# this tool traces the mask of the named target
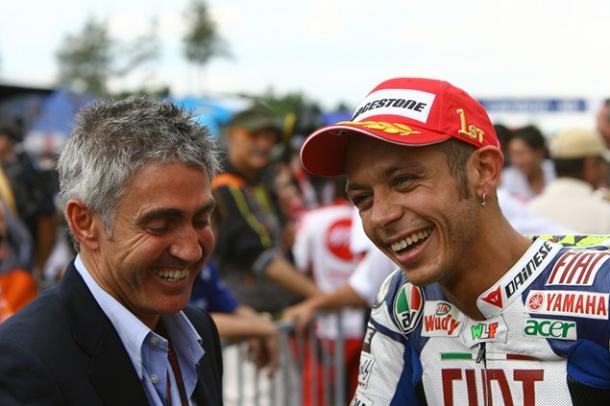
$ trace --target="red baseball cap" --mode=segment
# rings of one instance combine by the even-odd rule
[[[482,105],[464,91],[445,81],[420,78],[395,78],[383,82],[374,88],[359,105],[350,121],[343,121],[317,130],[308,137],[301,148],[301,160],[304,167],[310,173],[321,176],[338,176],[344,174],[344,150],[348,140],[357,134],[361,134],[399,145],[412,146],[424,146],[438,143],[454,138],[472,145],[477,148],[488,146],[500,147],[493,125]]]

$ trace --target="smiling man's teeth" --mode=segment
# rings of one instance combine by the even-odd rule
[[[172,282],[185,279],[186,278],[188,274],[188,270],[184,269],[186,270],[159,270],[155,272],[161,279]]]
[[[392,250],[395,252],[402,250],[416,243],[425,239],[430,235],[431,231],[430,229],[420,232],[414,233],[406,238],[391,245]]]

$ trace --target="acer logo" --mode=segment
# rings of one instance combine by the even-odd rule
[[[524,329],[524,335],[532,337],[553,338],[560,339],[577,340],[576,322],[572,321],[545,319],[528,319]]]

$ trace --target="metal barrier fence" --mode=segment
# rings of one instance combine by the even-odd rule
[[[347,381],[344,356],[345,339],[341,321],[341,313],[330,313],[336,318],[337,334],[336,339],[316,338],[316,323],[311,323],[305,334],[299,334],[295,331],[294,323],[286,321],[278,321],[276,325],[279,331],[279,365],[273,377],[269,378],[264,370],[260,373],[248,358],[246,343],[225,345],[223,352],[224,366],[224,400],[226,406],[284,406],[288,405],[305,406],[345,406],[349,401],[346,386]],[[310,366],[304,370],[306,362]],[[304,388],[305,381],[310,383]],[[309,391],[308,397],[305,391]]]

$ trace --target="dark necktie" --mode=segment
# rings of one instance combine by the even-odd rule
[[[182,406],[189,406],[189,402],[186,395],[184,384],[179,365],[178,360],[171,341],[168,340],[168,360],[173,371],[178,389],[181,401]],[[170,380],[169,371],[167,371],[166,382],[166,401],[168,406],[172,406],[171,397],[171,387]]]

